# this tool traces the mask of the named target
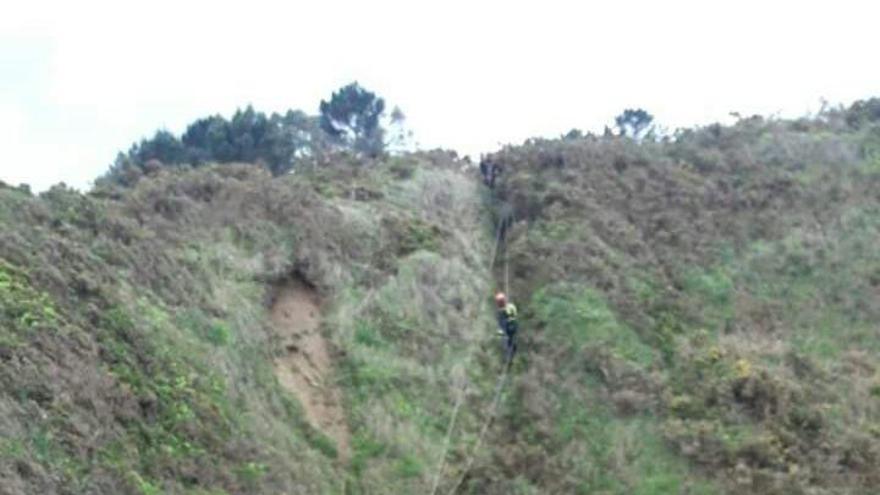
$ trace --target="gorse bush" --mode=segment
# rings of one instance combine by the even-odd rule
[[[730,126],[715,125],[677,132],[673,139],[639,142],[614,136],[569,136],[556,141],[536,140],[503,149],[492,157],[504,166],[495,191],[499,209],[507,209],[516,221],[507,234],[512,292],[529,301],[521,326],[529,328],[527,364],[517,385],[522,394],[509,407],[510,432],[525,423],[544,431],[564,417],[555,413],[576,397],[582,407],[600,409],[593,400],[614,405],[615,410],[601,424],[608,429],[623,417],[651,413],[643,419],[663,454],[688,461],[678,484],[658,481],[665,493],[703,482],[729,493],[868,493],[877,482],[880,446],[874,433],[880,412],[870,390],[879,364],[874,353],[880,340],[868,329],[876,319],[877,258],[868,247],[877,244],[878,175],[873,147],[879,143],[873,99],[792,121],[751,117]],[[504,452],[508,467],[494,477],[513,476],[536,455],[549,467],[575,455],[571,447],[538,441],[527,448],[515,433],[494,438]],[[600,471],[613,474],[604,490],[631,494],[646,472],[617,470],[592,456]],[[569,427],[565,436],[568,445],[589,444],[596,436]],[[577,492],[575,478],[555,490]],[[595,380],[581,385],[576,384],[585,374]],[[631,469],[639,462],[623,461]]]
[[[40,330],[56,327],[58,323],[58,315],[53,302],[49,295],[35,289],[22,271],[0,260],[0,318],[4,334],[2,338],[7,344],[19,341],[20,334]]]

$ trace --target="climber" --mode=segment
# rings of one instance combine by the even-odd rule
[[[479,166],[483,179],[485,185],[490,188],[494,188],[495,180],[501,169],[499,165],[489,155],[480,160]]]
[[[488,157],[482,157],[480,161],[479,166],[480,171],[483,181],[486,186],[489,186],[489,172],[491,167],[491,163]]]
[[[512,303],[508,302],[505,294],[499,291],[494,298],[498,309],[498,314],[499,334],[505,335],[507,339],[506,346],[507,356],[511,360],[513,355],[516,351],[516,345],[515,338],[517,330],[517,307]]]

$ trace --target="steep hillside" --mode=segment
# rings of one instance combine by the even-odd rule
[[[490,230],[477,183],[458,171],[461,165],[443,154],[407,157],[365,168],[356,162],[276,179],[251,165],[206,167],[189,171],[157,170],[128,189],[104,184],[85,196],[59,186],[38,197],[6,186],[0,192],[0,329],[0,409],[0,493],[402,493],[424,491],[440,458],[449,412],[463,385],[492,387],[493,360],[484,369],[472,362],[491,333],[491,313],[488,309]],[[469,410],[458,417],[459,425],[476,430],[477,414]]]
[[[873,100],[798,121],[746,118],[731,126],[708,126],[654,142],[607,135],[529,141],[491,156],[503,169],[493,190],[481,186],[476,168],[445,153],[424,153],[366,161],[337,152],[276,178],[256,164],[165,165],[154,158],[103,180],[87,195],[60,186],[35,197],[25,188],[0,187],[0,494],[261,494],[300,493],[871,494],[880,482],[880,253],[880,102]],[[505,368],[491,304],[492,291],[505,286],[521,309],[519,355]]]
[[[494,158],[505,167],[497,187],[500,214],[513,214],[514,223],[508,236],[513,291],[525,309],[523,367],[493,440],[495,461],[473,486],[475,491],[550,493],[873,493],[880,479],[880,384],[877,323],[880,312],[880,157],[880,126],[854,109],[844,113],[831,112],[814,120],[772,121],[752,117],[730,127],[713,126],[683,133],[673,141],[639,143],[615,137],[536,141],[503,150]]]

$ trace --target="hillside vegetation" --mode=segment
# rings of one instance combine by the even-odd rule
[[[522,476],[534,492],[596,493],[873,493],[880,482],[880,375],[878,371],[880,292],[880,107],[876,100],[814,118],[783,122],[750,117],[730,127],[714,126],[680,133],[674,140],[653,142],[614,137],[535,141],[506,149],[494,157],[506,167],[498,183],[499,211],[516,219],[508,237],[512,287],[526,311],[523,364],[505,420],[494,441],[498,467],[486,477],[493,483]],[[566,473],[554,479],[544,477],[547,472]]]
[[[506,147],[490,157],[503,168],[491,191],[470,162],[440,151],[368,158],[331,150],[306,168],[286,154],[280,171],[270,162],[212,164],[213,154],[167,164],[151,154],[164,140],[145,141],[86,195],[60,186],[36,196],[26,188],[0,187],[0,494],[271,494],[292,493],[653,494],[872,494],[880,481],[880,252],[880,101],[871,100],[800,120],[753,119],[678,132],[674,137],[570,135]],[[490,296],[508,284],[521,313],[519,351],[506,376]],[[313,312],[303,324],[318,326],[304,346],[290,327],[299,311]],[[280,367],[293,352],[308,363]],[[333,409],[332,432],[317,414]],[[205,129],[236,127],[216,118]],[[216,143],[242,142],[230,133]]]
[[[202,167],[197,170],[160,170],[128,189],[105,184],[86,196],[59,186],[38,197],[8,186],[0,190],[0,284],[2,415],[0,422],[0,493],[402,493],[420,491],[429,483],[429,467],[438,462],[448,409],[465,377],[466,350],[484,340],[492,321],[483,304],[488,290],[489,229],[475,182],[456,171],[458,164],[441,154],[417,156],[364,168],[362,163],[341,163],[309,175],[277,177],[250,165]],[[323,332],[337,367],[331,382],[343,390],[351,441],[350,459],[341,460],[336,444],[306,420],[296,398],[280,387],[273,370],[273,359],[284,351],[269,324],[268,308],[276,288],[293,278],[314,288],[322,299]],[[479,385],[484,376],[474,364],[470,378]],[[471,425],[474,414],[464,413],[460,424]]]

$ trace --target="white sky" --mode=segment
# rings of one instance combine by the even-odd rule
[[[796,116],[818,109],[820,97],[837,104],[880,94],[880,64],[877,56],[880,3],[872,1],[686,0],[644,1],[397,1],[136,1],[0,2],[0,180],[15,184],[26,182],[41,190],[60,180],[82,189],[107,168],[117,151],[162,127],[179,134],[194,119],[216,113],[227,115],[249,103],[266,112],[297,108],[316,114],[319,101],[333,90],[355,79],[403,109],[422,147],[446,147],[474,155],[535,136],[557,136],[574,127],[599,131],[625,107],[641,106],[655,114],[659,123],[671,128],[727,119],[729,111]]]

